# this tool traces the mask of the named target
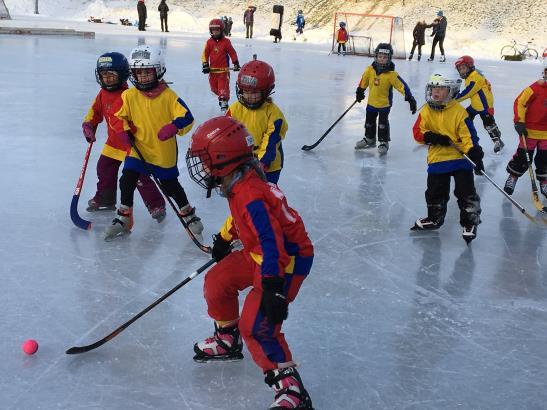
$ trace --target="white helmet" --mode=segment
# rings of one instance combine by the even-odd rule
[[[164,55],[162,49],[149,45],[140,45],[134,48],[130,54],[129,65],[131,73],[130,80],[138,90],[144,91],[152,89],[156,87],[160,79],[162,78],[166,71]],[[145,83],[139,82],[134,69],[141,69],[143,68],[155,68],[156,77],[154,81]]]
[[[450,75],[436,73],[431,75],[427,83],[425,93],[425,99],[429,106],[434,109],[439,110],[444,109],[447,104],[453,99],[454,99],[460,90],[462,80],[458,78],[457,79]],[[449,91],[448,96],[442,101],[434,101],[432,97],[432,89],[435,88],[447,88]]]

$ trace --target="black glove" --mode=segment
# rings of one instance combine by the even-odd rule
[[[276,277],[267,277],[262,279],[262,287],[263,291],[260,308],[262,312],[271,324],[279,324],[288,317],[288,304],[283,293],[284,283],[284,279]]]
[[[524,135],[526,138],[528,135],[528,133],[526,129],[525,124],[522,122],[516,122],[514,125],[514,127],[519,136]]]
[[[429,145],[433,145],[450,146],[451,144],[451,139],[447,136],[429,131],[428,131],[424,133],[424,142]]]
[[[202,65],[202,73],[207,74],[211,72],[209,71],[211,71],[208,63],[206,62],[205,61]]]
[[[415,99],[412,95],[411,95],[404,99],[409,102],[411,114],[415,114],[417,110],[417,103]]]
[[[356,93],[356,99],[359,103],[363,100],[365,99],[365,89],[358,87],[357,86]]]
[[[231,243],[225,240],[222,237],[220,233],[213,235],[213,245],[211,255],[212,253],[212,258],[218,262],[231,253]]]
[[[484,165],[482,159],[484,157],[484,153],[481,146],[474,146],[468,151],[467,155],[475,164],[475,174],[478,175],[482,175],[482,171],[484,171]]]
[[[233,71],[239,71],[241,68],[238,61],[234,61],[236,62],[233,62]]]

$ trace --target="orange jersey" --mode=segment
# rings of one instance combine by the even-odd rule
[[[236,52],[232,45],[230,40],[225,37],[218,39],[208,38],[202,56],[202,63],[208,63],[211,69],[211,70],[220,69],[229,69],[229,58],[232,62],[238,61],[238,57]]]

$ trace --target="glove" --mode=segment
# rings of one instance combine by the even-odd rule
[[[82,128],[83,134],[85,138],[88,143],[92,143],[96,141],[95,132],[96,129],[92,122],[85,122],[82,124]]]
[[[271,324],[279,324],[288,317],[288,305],[285,297],[283,293],[284,281],[282,278],[274,277],[266,277],[262,279],[262,288],[263,290],[260,308],[262,312]]]
[[[118,133],[117,136],[120,141],[129,147],[131,146],[131,141],[132,141],[131,137],[127,131],[125,131]]]
[[[202,73],[204,74],[206,74],[210,73],[210,68],[208,63],[206,62],[205,61],[202,65]]]
[[[360,103],[363,99],[364,101],[365,95],[365,89],[358,87],[357,86],[356,93],[356,101]]]
[[[160,141],[165,141],[173,137],[177,134],[178,130],[178,128],[172,123],[171,123],[164,125],[159,131],[157,136]]]
[[[231,243],[225,240],[222,237],[220,233],[213,235],[212,258],[218,262],[231,253]]]
[[[424,133],[424,142],[429,145],[433,145],[450,146],[451,144],[451,139],[447,136],[429,131],[428,131]]]
[[[519,136],[522,135],[526,137],[528,136],[528,132],[527,131],[524,123],[522,122],[516,122],[514,125],[514,127]]]
[[[482,159],[484,157],[484,153],[481,146],[474,146],[468,151],[467,155],[475,164],[475,174],[478,175],[482,175],[482,171],[484,171],[484,165]]]
[[[417,103],[414,97],[411,95],[404,99],[409,102],[411,114],[415,114],[417,110]]]
[[[235,61],[233,64],[233,71],[240,71],[241,68],[238,61]]]

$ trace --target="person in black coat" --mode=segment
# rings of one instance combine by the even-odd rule
[[[416,46],[418,47],[418,55],[417,60],[420,61],[422,53],[422,46],[425,45],[425,32],[426,28],[432,27],[432,25],[428,25],[423,21],[418,21],[415,26],[413,30],[413,43],[411,51],[408,60],[412,60],[413,56]]]
[[[168,13],[169,9],[166,3],[166,0],[161,0],[161,1],[158,7],[158,10],[160,14],[161,28],[162,31],[169,32],[167,22]],[[165,25],[165,29],[164,31],[164,27]]]
[[[144,0],[139,0],[137,6],[138,15],[139,19],[138,28],[139,31],[145,31],[146,20],[147,16],[147,11],[146,6],[144,2]]]
[[[434,37],[433,40],[430,57],[428,61],[434,61],[435,49],[438,42],[439,48],[441,52],[440,62],[444,62],[446,60],[443,45],[445,37],[447,26],[447,20],[444,15],[442,10],[438,10],[437,17],[434,21],[432,25],[433,29],[431,36]]]

